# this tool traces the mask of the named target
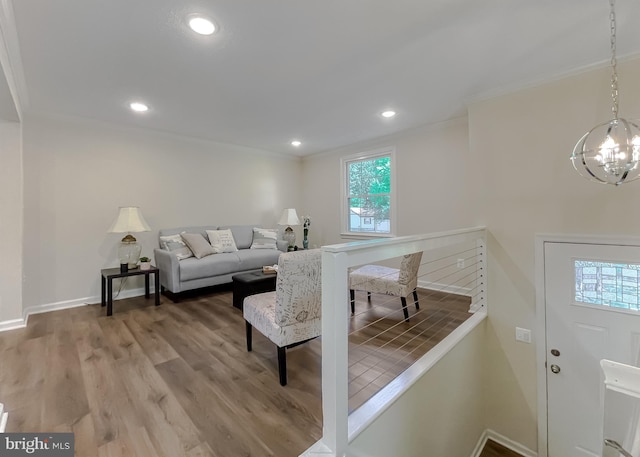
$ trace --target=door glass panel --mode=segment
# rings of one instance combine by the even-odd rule
[[[575,302],[603,306],[640,312],[639,302],[640,280],[640,264],[632,264],[614,263],[590,260],[574,260],[575,286]]]

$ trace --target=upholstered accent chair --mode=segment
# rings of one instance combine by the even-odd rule
[[[379,265],[365,265],[350,272],[349,279],[351,310],[353,315],[355,311],[355,290],[366,291],[369,302],[371,298],[371,293],[383,294],[400,297],[405,320],[409,321],[409,318],[406,299],[412,292],[416,309],[419,309],[419,303],[416,289],[418,272],[422,256],[422,252],[415,253],[403,256],[401,263],[400,269],[386,267]]]
[[[321,335],[321,250],[313,250],[301,250],[280,254],[276,284],[276,291],[263,293],[246,297],[243,303],[243,312],[246,323],[246,334],[247,350],[252,351],[252,328],[254,327],[277,345],[280,384],[284,387],[287,383],[286,358],[286,349],[303,343]]]

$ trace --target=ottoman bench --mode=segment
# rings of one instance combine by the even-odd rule
[[[233,291],[233,306],[242,311],[244,298],[248,296],[270,291],[274,291],[276,288],[276,283],[277,275],[272,273],[263,273],[261,269],[249,272],[237,274],[232,277]]]

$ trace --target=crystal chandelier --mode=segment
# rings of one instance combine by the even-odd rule
[[[612,70],[611,83],[612,109],[613,117],[610,121],[598,125],[585,134],[578,142],[574,148],[571,158],[574,167],[579,174],[598,183],[618,185],[640,178],[640,128],[636,123],[618,117],[618,81],[616,51],[616,29],[615,0],[610,0],[610,22],[611,66]]]

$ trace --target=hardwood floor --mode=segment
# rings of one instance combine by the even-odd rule
[[[519,457],[521,455],[491,440],[487,440],[487,441],[481,454],[480,453],[480,457]]]
[[[165,457],[297,456],[321,437],[320,340],[289,351],[289,385],[284,389],[278,382],[275,346],[259,334],[254,334],[254,351],[247,353],[244,340],[244,322],[240,312],[231,306],[231,291],[219,290],[175,304],[162,296],[162,306],[154,307],[153,301],[139,298],[116,301],[112,318],[105,316],[104,308],[96,305],[31,316],[27,328],[0,333],[0,354],[3,363],[0,373],[0,397],[10,415],[6,432],[28,431],[75,432],[76,456],[154,456]]]
[[[232,296],[230,288],[219,288],[174,304],[164,296],[160,307],[141,297],[115,301],[113,317],[106,317],[104,308],[94,305],[31,316],[27,328],[0,333],[0,398],[10,415],[6,432],[75,432],[76,456],[116,457],[121,456],[178,457],[297,456],[322,436],[320,354],[321,344],[319,339],[289,350],[287,354],[289,381],[285,388],[278,384],[276,347],[258,332],[254,332],[253,353],[246,352],[242,313],[231,306]],[[352,319],[355,329],[376,314],[373,310]],[[429,305],[425,296],[423,309],[436,314],[438,302]],[[428,343],[433,345],[441,332],[431,330]],[[369,306],[365,300],[356,306],[361,309]]]
[[[471,300],[467,297],[430,290],[418,289],[420,309],[416,309],[413,300],[407,299],[410,321],[404,321],[400,298],[381,294],[372,294],[368,301],[366,292],[355,292],[355,312],[350,320],[349,333],[349,410],[353,411],[421,357],[463,322],[472,315],[468,312]]]

